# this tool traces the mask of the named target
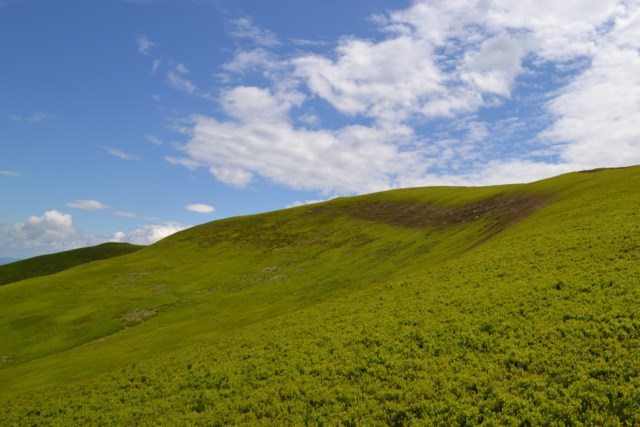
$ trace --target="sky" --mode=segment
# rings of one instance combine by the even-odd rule
[[[640,0],[447,0],[269,0],[0,0],[0,257],[22,258],[111,241],[149,244],[185,228],[221,218],[270,211],[337,197],[404,187],[443,185],[470,186],[528,182],[576,170],[640,164]]]

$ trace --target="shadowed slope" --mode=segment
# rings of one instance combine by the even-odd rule
[[[115,243],[111,242],[91,247],[82,248],[53,254],[40,256],[27,259],[0,266],[0,285],[3,285],[27,279],[56,273],[79,265],[98,260],[107,259],[135,252],[145,247],[126,243]]]

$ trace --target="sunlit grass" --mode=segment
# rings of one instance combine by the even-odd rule
[[[246,424],[375,425],[503,423],[521,425],[628,425],[640,422],[640,190],[640,167],[571,174],[522,186],[408,189],[344,199],[261,215],[218,221],[190,229],[126,257],[92,263],[53,275],[0,287],[0,382],[0,418],[16,424],[48,423],[73,424]],[[353,210],[363,206],[412,202],[453,208],[513,195],[545,198],[540,209],[487,239],[501,219],[490,215],[446,226],[406,227],[354,216]]]

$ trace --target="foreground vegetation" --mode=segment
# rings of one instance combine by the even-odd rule
[[[91,247],[83,248],[47,255],[40,256],[14,262],[0,266],[0,285],[11,283],[31,278],[43,276],[56,273],[79,265],[98,260],[107,259],[135,252],[143,248],[145,246],[111,242]]]
[[[640,423],[640,167],[571,174],[527,185],[469,189],[439,188],[402,190],[329,202],[257,216],[219,221],[188,230],[131,255],[80,267],[51,276],[0,287],[0,355],[6,355],[0,373],[0,415],[7,425],[55,424],[180,425],[414,425],[418,424],[461,425],[632,425]],[[416,215],[429,215],[430,220],[415,220]]]

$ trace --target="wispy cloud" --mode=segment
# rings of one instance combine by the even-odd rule
[[[253,23],[252,19],[248,17],[243,17],[230,21],[232,28],[229,34],[236,39],[247,40],[259,46],[272,47],[280,45],[280,41],[276,35],[276,34],[269,30],[260,28],[260,27]]]
[[[329,44],[325,41],[296,38],[293,38],[289,41],[296,46],[307,47],[311,46],[312,47],[319,47],[326,46]]]
[[[71,201],[66,203],[65,206],[70,208],[86,210],[95,210],[106,209],[110,207],[101,201],[88,199],[76,199],[78,200]]]
[[[275,67],[282,66],[271,52],[263,48],[255,48],[257,49],[245,50],[241,50],[236,53],[231,61],[222,66],[223,70],[234,73],[239,73],[241,74],[248,71],[265,70],[269,70]]]
[[[147,221],[160,221],[160,218],[150,216],[140,215],[134,212],[122,210],[115,210],[111,212],[114,213],[112,214],[125,218],[136,218],[141,219]]]
[[[113,212],[115,215],[127,218],[136,218],[137,216],[134,212],[126,211],[122,211],[118,210],[120,211],[115,211]]]
[[[12,120],[17,122],[28,123],[38,123],[42,122],[50,117],[42,112],[39,111],[26,115],[8,114],[8,117]]]
[[[188,68],[184,64],[180,63],[176,66],[176,71],[181,74],[189,74],[190,72]]]
[[[139,34],[136,38],[136,40],[138,48],[138,52],[143,55],[148,55],[153,47],[157,45],[158,44],[150,40],[147,36],[143,34]]]
[[[145,137],[147,141],[148,141],[155,145],[163,145],[163,141],[159,138],[154,135],[151,134],[147,134]]]
[[[20,173],[15,171],[5,170],[0,170],[0,175],[7,176],[20,177],[24,175]]]
[[[185,92],[191,95],[195,95],[195,94],[198,89],[198,87],[194,84],[187,78],[182,75],[184,74],[180,70],[176,69],[177,70],[172,70],[167,73],[167,81],[171,87],[182,92]]]
[[[155,74],[159,68],[162,62],[161,60],[157,59],[152,62],[151,74]]]
[[[123,160],[139,160],[139,157],[116,148],[111,147],[101,146],[101,148],[108,152],[111,155],[115,157],[119,158]]]

